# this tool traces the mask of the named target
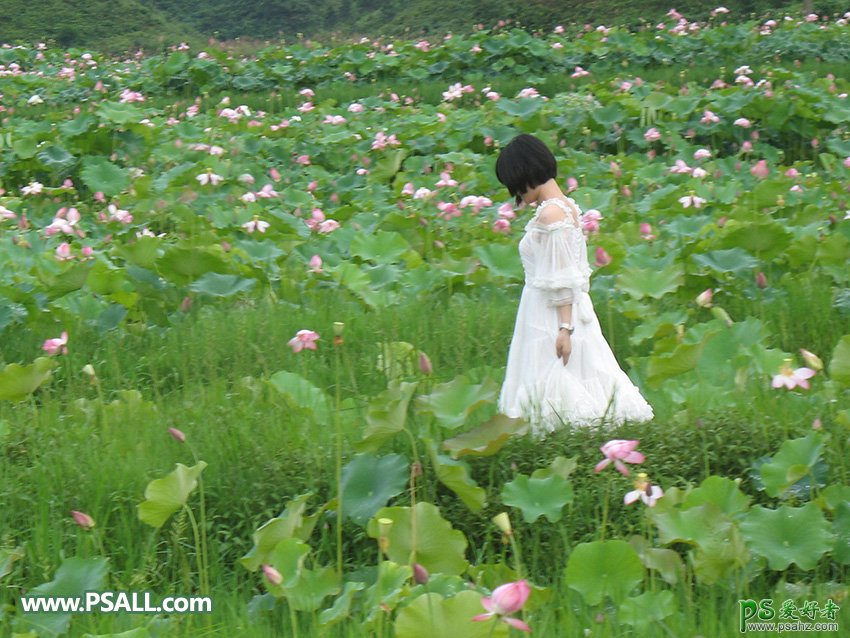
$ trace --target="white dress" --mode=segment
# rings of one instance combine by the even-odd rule
[[[563,426],[595,426],[603,422],[620,424],[624,421],[646,422],[654,417],[653,410],[619,365],[601,330],[589,292],[590,267],[588,263],[586,242],[579,218],[581,211],[572,199],[568,198],[569,205],[562,199],[545,200],[538,205],[535,215],[527,224],[519,248],[525,279],[508,357],[506,372],[498,403],[499,411],[510,417],[522,417],[529,422],[532,435],[541,437]],[[557,305],[573,303],[572,322],[575,328],[571,338],[572,349],[567,366],[555,353],[560,320]],[[565,220],[546,225],[538,221],[541,210],[550,203],[558,204],[566,214]]]

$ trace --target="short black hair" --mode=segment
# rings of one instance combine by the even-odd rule
[[[529,134],[520,134],[512,139],[504,148],[497,159],[496,166],[496,174],[498,181],[507,187],[511,195],[515,197],[517,205],[521,202],[521,196],[528,190],[541,185],[557,176],[557,163],[554,156],[547,146],[538,138]]]

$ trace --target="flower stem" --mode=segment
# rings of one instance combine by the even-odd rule
[[[337,556],[337,572],[341,578],[343,571],[342,522],[343,516],[342,473],[342,445],[341,408],[341,372],[340,353],[341,343],[334,348],[335,356],[335,409],[334,413],[336,445],[335,464],[335,474],[337,498],[336,536]]]

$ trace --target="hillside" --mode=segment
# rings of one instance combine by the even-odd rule
[[[156,7],[156,3],[139,0],[92,0],[71,3],[64,0],[3,0],[0,18],[0,42],[7,43],[23,42],[52,41],[63,47],[87,47],[99,50],[114,51],[132,50],[141,47],[151,50],[183,41],[202,42],[201,36],[190,24],[177,21]]]
[[[51,40],[62,46],[82,46],[111,51],[143,47],[150,51],[182,41],[199,43],[210,37],[225,40],[240,38],[254,39],[293,38],[301,34],[311,37],[336,37],[392,35],[431,36],[448,32],[467,32],[479,23],[489,27],[504,19],[510,19],[530,28],[548,29],[558,24],[578,23],[638,25],[671,19],[664,16],[673,5],[690,19],[707,19],[715,5],[696,1],[638,0],[630,3],[596,0],[574,3],[561,0],[471,0],[461,3],[454,0],[257,0],[250,2],[234,2],[230,0],[209,0],[203,3],[187,0],[93,0],[74,4],[58,0],[35,2],[24,0],[4,0],[0,26],[0,42],[28,42]],[[847,11],[845,0],[734,0],[725,4],[730,10],[729,19],[735,20],[768,13],[775,16],[785,12],[795,15],[811,10],[823,14]]]

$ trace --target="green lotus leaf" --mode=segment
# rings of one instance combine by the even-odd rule
[[[448,599],[436,593],[430,593],[420,596],[400,611],[394,624],[396,638],[429,638],[463,636],[463,638],[508,638],[508,625],[495,618],[487,622],[473,622],[472,618],[486,612],[481,603],[482,594],[472,591],[464,591]]]
[[[460,375],[451,381],[437,385],[430,394],[418,397],[416,403],[418,411],[433,415],[441,426],[447,429],[457,429],[467,422],[470,416],[481,407],[494,404],[498,397],[499,385],[489,377],[480,384],[471,384],[464,375]]]
[[[472,251],[490,271],[496,275],[502,277],[515,281],[520,281],[523,277],[523,271],[521,262],[516,247],[511,244],[502,244],[488,243],[488,244],[476,246]]]
[[[138,122],[144,118],[144,112],[139,108],[128,103],[104,102],[98,108],[97,115],[102,119],[115,124],[125,124]]]
[[[833,557],[836,562],[845,565],[850,565],[850,502],[842,502],[834,509],[833,527],[835,542],[833,549]]]
[[[824,438],[816,432],[812,432],[805,437],[784,441],[772,460],[761,465],[760,474],[767,494],[773,497],[779,496],[803,478],[812,475],[820,459],[824,443]]]
[[[734,480],[719,476],[709,476],[699,486],[688,493],[681,508],[686,509],[706,503],[711,503],[717,506],[726,516],[731,516],[737,513],[746,511],[749,505],[750,498],[740,491],[738,485]]]
[[[83,168],[81,172],[81,177],[84,184],[93,191],[99,191],[108,197],[114,197],[126,189],[130,183],[130,179],[128,171],[114,164],[104,157],[90,156],[83,159]]]
[[[850,387],[850,335],[844,335],[840,339],[833,352],[828,371],[831,378],[835,380],[846,387]]]
[[[649,511],[650,520],[657,526],[659,543],[666,544],[680,542],[704,546],[716,538],[727,538],[732,529],[732,522],[724,515],[719,506],[711,502],[707,502],[684,510],[669,506],[665,508],[657,506]]]
[[[478,486],[469,473],[469,468],[466,463],[446,456],[437,454],[435,445],[430,443],[430,452],[432,463],[439,481],[455,493],[471,511],[477,513],[486,505],[486,491]]]
[[[672,592],[668,590],[646,592],[634,598],[628,598],[619,605],[618,619],[625,624],[640,628],[663,620],[677,612],[677,606]]]
[[[198,485],[198,477],[207,465],[204,461],[199,461],[195,466],[189,467],[177,462],[175,469],[165,477],[151,481],[145,489],[145,500],[137,506],[139,519],[143,522],[157,528],[161,527],[170,516],[185,505],[190,495]]]
[[[408,596],[410,589],[409,583],[413,575],[413,569],[408,565],[401,565],[391,561],[382,561],[374,584],[366,590],[363,603],[363,608],[369,610],[366,621],[371,622],[385,610],[393,610],[403,598]]]
[[[710,252],[692,255],[693,261],[709,270],[722,273],[729,272],[740,274],[749,272],[758,266],[759,261],[744,249],[736,247],[731,249],[710,251]]]
[[[461,574],[466,568],[468,563],[464,557],[467,541],[463,533],[452,528],[450,523],[442,518],[437,507],[427,502],[418,502],[413,510],[409,507],[386,507],[378,511],[368,525],[367,530],[370,537],[378,538],[377,519],[385,518],[393,521],[389,534],[389,546],[387,554],[391,561],[405,565],[415,562],[420,564],[431,573]],[[415,519],[415,547],[413,528]]]
[[[257,284],[257,280],[244,278],[234,275],[211,272],[207,272],[189,285],[189,289],[196,292],[216,297],[228,297],[251,290]]]
[[[281,370],[270,376],[269,382],[292,406],[305,411],[309,414],[313,414],[317,423],[327,425],[332,424],[332,414],[329,397],[325,392],[297,373]]]
[[[504,504],[520,508],[527,523],[533,523],[541,516],[545,516],[549,521],[555,523],[561,519],[563,506],[572,501],[573,493],[571,484],[561,476],[554,474],[545,478],[530,478],[525,475],[519,475],[512,481],[504,485],[501,496]]]
[[[32,364],[22,365],[15,363],[9,364],[0,371],[0,400],[20,401],[31,395],[34,391],[51,377],[52,371],[57,365],[55,361],[46,357],[39,357]]]
[[[407,419],[408,406],[415,390],[418,386],[418,382],[411,383],[405,382],[391,382],[386,390],[370,400],[367,409],[367,426],[362,439],[356,445],[357,450],[374,452],[397,433],[403,430]]]
[[[43,165],[49,170],[60,172],[73,166],[76,162],[77,158],[60,146],[53,145],[45,148],[36,155]]]
[[[737,570],[741,570],[749,563],[750,555],[739,529],[733,526],[728,531],[726,535],[712,537],[690,553],[691,562],[694,573],[700,583],[710,585],[720,582],[733,576]]]
[[[322,567],[314,570],[302,568],[294,585],[285,589],[285,596],[289,604],[297,611],[315,612],[322,607],[325,597],[337,594],[340,590],[339,579],[333,567]]]
[[[319,516],[324,510],[324,506],[310,516],[305,516],[307,500],[311,497],[311,493],[303,494],[288,502],[283,513],[279,516],[268,521],[255,531],[253,537],[254,545],[250,551],[240,559],[240,563],[247,569],[251,571],[257,570],[262,564],[270,562],[270,556],[277,545],[285,539],[296,538],[305,541],[310,536]]]
[[[457,458],[468,455],[473,456],[491,456],[497,453],[512,436],[524,430],[527,426],[526,422],[521,419],[511,418],[501,414],[497,414],[482,424],[453,438],[443,441],[443,447]]]
[[[398,263],[411,249],[410,245],[400,233],[380,230],[371,235],[364,232],[355,234],[352,239],[349,250],[353,256],[378,263]]]
[[[679,583],[684,575],[685,567],[680,555],[675,550],[652,547],[647,539],[641,536],[632,536],[628,542],[634,547],[645,567],[657,571],[665,582],[672,585]]]
[[[84,597],[87,591],[103,591],[106,586],[106,579],[108,568],[108,559],[103,557],[86,558],[72,557],[64,560],[57,570],[52,581],[31,588],[26,594],[31,597]],[[21,633],[31,631],[37,636],[53,638],[67,632],[72,617],[72,613],[39,612],[23,614],[16,619],[16,630]]]
[[[361,582],[347,582],[344,587],[342,593],[337,597],[332,606],[322,611],[319,616],[320,625],[325,626],[332,626],[350,618],[351,606],[355,595],[366,588],[366,584]]]
[[[365,525],[378,509],[386,505],[389,499],[401,493],[407,484],[409,473],[409,464],[403,456],[395,454],[379,457],[368,454],[357,454],[342,470],[342,481],[341,485],[343,512],[359,525]]]
[[[755,553],[766,558],[770,569],[780,571],[786,569],[793,562],[802,570],[814,569],[821,557],[833,548],[834,537],[829,524],[815,503],[808,503],[802,507],[794,508],[784,505],[777,509],[773,510],[758,506],[751,509],[741,523],[740,528],[748,547]]]
[[[644,568],[635,549],[624,540],[608,540],[578,544],[570,555],[564,573],[565,581],[568,586],[581,594],[588,605],[598,605],[608,596],[615,604],[623,601],[644,578]]]
[[[680,264],[671,264],[661,268],[649,269],[634,267],[627,267],[622,269],[617,279],[617,287],[638,300],[648,296],[658,300],[669,293],[676,291],[684,282],[684,274]]]
[[[268,591],[277,597],[285,596],[285,590],[294,586],[301,575],[305,558],[310,552],[310,546],[299,539],[291,537],[280,540],[269,554],[266,563],[272,566],[280,573],[283,581],[279,584],[273,584],[266,579],[265,583]]]
[[[539,111],[543,106],[543,102],[538,98],[532,98],[518,98],[513,100],[507,99],[501,99],[496,102],[496,107],[500,110],[512,116],[523,120],[527,119]]]

